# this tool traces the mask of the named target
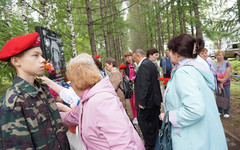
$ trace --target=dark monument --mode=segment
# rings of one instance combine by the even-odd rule
[[[62,38],[61,34],[60,34],[56,32],[40,26],[36,26],[35,29],[40,35],[41,39],[41,48],[43,52],[43,57],[47,60],[45,61],[49,60],[49,64],[50,62],[53,66],[55,70],[49,74],[49,78],[50,78],[55,81],[60,82],[62,82],[65,77],[65,69],[66,71],[65,63],[63,47]]]

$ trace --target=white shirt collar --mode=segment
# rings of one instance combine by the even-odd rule
[[[142,61],[146,59],[146,57],[145,57],[139,62],[138,67],[140,67],[140,66],[142,62]]]

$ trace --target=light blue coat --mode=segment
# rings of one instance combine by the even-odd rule
[[[179,63],[177,68],[172,71],[172,78],[168,83],[167,88],[165,94],[165,111],[169,111],[169,119],[172,124],[172,130],[173,150],[228,150],[224,132],[217,108],[213,91],[215,87],[214,83],[214,79],[213,75],[209,69],[209,67],[204,67],[204,65],[194,59],[185,59]]]

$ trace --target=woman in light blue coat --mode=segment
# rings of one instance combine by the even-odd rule
[[[214,82],[214,77],[209,68],[204,66],[204,61],[200,62],[196,60],[197,52],[204,47],[204,41],[201,39],[196,39],[187,34],[182,34],[179,36],[174,38],[168,43],[168,47],[170,50],[171,63],[176,64],[176,68],[172,69],[171,78],[165,92],[165,112],[169,111],[169,120],[172,125],[172,145],[174,150],[224,150],[228,149],[222,124],[218,112],[213,91],[215,87]],[[162,113],[158,118],[163,119],[164,113]]]

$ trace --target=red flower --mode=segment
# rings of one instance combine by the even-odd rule
[[[99,57],[100,59],[100,55],[94,55],[94,57],[98,59]]]
[[[157,79],[163,81],[164,79],[164,77],[160,77]]]
[[[163,85],[167,84],[166,80],[165,82],[164,80]]]
[[[119,70],[122,70],[126,68],[126,65],[124,64],[120,64],[119,66]]]
[[[159,77],[158,80],[163,81],[163,85],[166,85],[170,79],[170,78]]]
[[[168,82],[170,79],[171,78],[164,78],[164,81]]]

